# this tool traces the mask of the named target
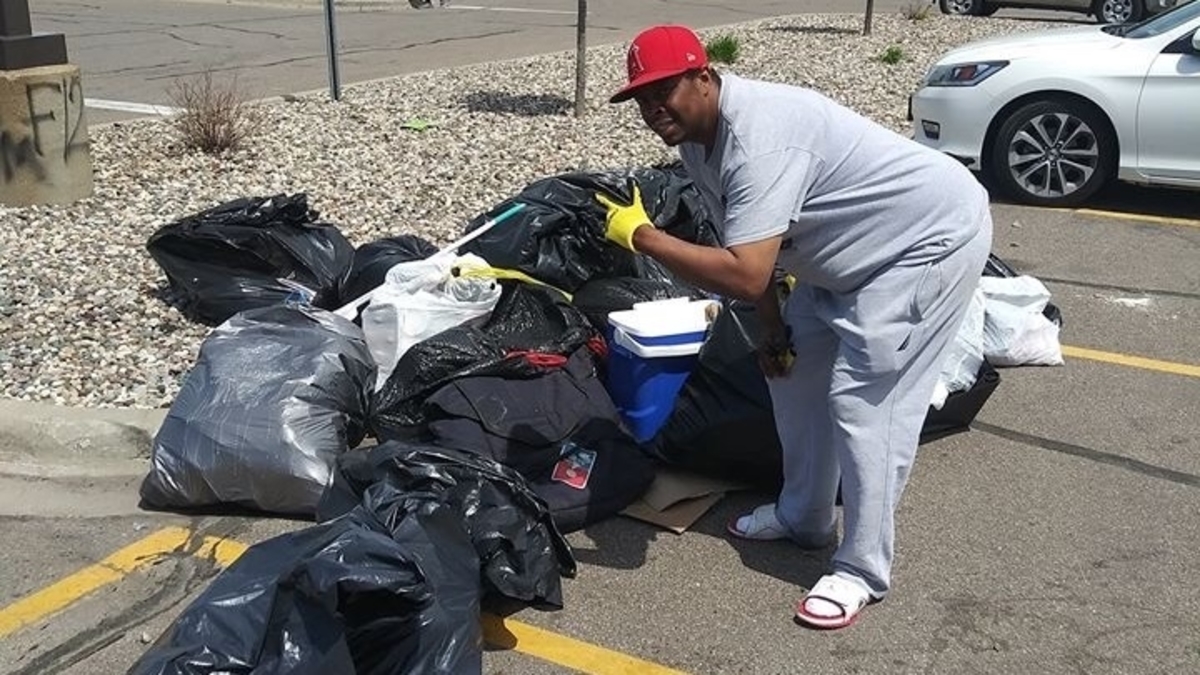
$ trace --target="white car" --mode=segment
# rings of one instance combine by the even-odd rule
[[[996,185],[1020,202],[1050,206],[1069,206],[1085,201],[1114,178],[1136,183],[1200,189],[1200,0],[1193,0],[1141,23],[1073,28],[1026,33],[971,43],[947,53],[929,70],[909,104],[915,140],[957,158],[972,170],[988,173]]]

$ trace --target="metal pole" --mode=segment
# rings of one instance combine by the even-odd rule
[[[334,0],[324,0],[325,27],[329,85],[331,98],[335,101],[340,101],[340,78],[338,66],[338,55],[335,20]]]
[[[577,118],[583,117],[586,110],[586,70],[587,66],[586,55],[587,48],[586,29],[588,8],[587,0],[578,0],[577,9],[576,80],[575,93],[575,102],[574,113]]]

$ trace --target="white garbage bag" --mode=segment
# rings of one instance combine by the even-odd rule
[[[499,300],[502,289],[493,277],[470,273],[490,269],[488,263],[479,256],[468,254],[462,256],[438,255],[426,259],[397,264],[388,271],[384,284],[372,294],[370,303],[362,314],[362,326],[368,347],[378,366],[375,390],[382,387],[400,359],[412,346],[441,332],[475,318],[489,315]]]
[[[951,393],[968,390],[974,385],[984,360],[985,299],[982,290],[977,288],[973,295],[963,321],[944,362],[930,404],[936,409],[940,410]]]
[[[1059,326],[1048,319],[1042,313],[1050,299],[1050,294],[1042,282],[1028,275],[1008,278],[988,277],[981,278],[980,287],[985,297],[984,356],[993,366],[1062,365],[1063,360],[1059,336]]]

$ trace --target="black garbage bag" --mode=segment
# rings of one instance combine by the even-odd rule
[[[364,435],[376,370],[360,328],[331,312],[304,306],[284,306],[243,311],[212,331],[202,344],[199,355],[154,439],[151,470],[141,485],[141,496],[149,506],[164,508],[231,504],[274,513],[310,516],[330,479],[336,457],[360,442]]]
[[[469,674],[482,672],[482,645],[478,559],[456,513],[442,503],[410,499],[398,510],[396,491],[383,483],[364,494],[364,503],[342,518],[264,541],[251,547],[193,601],[129,671],[130,675],[329,675],[391,675],[397,673]],[[387,504],[389,521],[381,523],[374,514],[377,506]]]
[[[455,378],[473,375],[495,375],[507,377],[535,377],[543,371],[537,358],[547,355],[567,356],[597,335],[585,316],[558,292],[545,287],[504,279],[501,298],[489,316],[454,327],[416,344],[403,355],[382,387],[375,393],[372,426],[377,436],[386,439],[408,439],[423,424],[422,406],[426,397]]]
[[[424,407],[434,444],[487,457],[519,472],[546,502],[556,525],[563,532],[571,532],[614,516],[641,496],[653,481],[656,468],[624,426],[619,413],[598,375],[594,355],[586,348],[580,348],[559,368],[549,370],[536,379],[514,379],[491,376],[471,376],[457,379],[430,395]]]
[[[570,546],[556,528],[546,505],[518,473],[489,459],[461,451],[428,445],[390,441],[374,447],[354,450],[340,457],[334,481],[318,507],[318,519],[336,518],[357,506],[360,495],[378,485],[385,485],[402,500],[425,500],[447,505],[464,524],[478,556],[485,602],[517,601],[542,609],[562,609],[561,576],[575,576],[576,564]],[[379,515],[382,522],[390,522],[391,515]],[[376,500],[375,514],[385,511]]]
[[[382,239],[360,246],[354,252],[352,266],[342,290],[338,305],[342,306],[355,300],[382,285],[386,278],[387,271],[397,264],[425,259],[438,252],[438,248],[428,240],[417,235],[406,234]]]
[[[598,191],[627,203],[633,198],[628,180],[634,179],[640,187],[643,203],[655,226],[688,241],[714,246],[718,240],[711,218],[699,192],[680,165],[668,167],[564,174],[539,180],[529,185],[518,194],[473,219],[465,229],[470,232],[518,202],[526,205],[524,209],[462,248],[462,252],[479,255],[495,267],[516,269],[548,284],[572,293],[593,277],[634,277],[670,279],[674,276],[650,257],[631,253],[604,238],[606,210],[594,197]]]
[[[925,443],[968,430],[971,424],[1000,383],[1001,378],[999,372],[984,360],[977,373],[976,380],[969,389],[951,392],[940,409],[929,408],[921,432],[920,443]]]
[[[629,277],[610,277],[608,278],[595,278],[582,285],[573,295],[572,303],[584,313],[596,329],[607,334],[608,316],[610,312],[631,309],[635,303],[685,297],[700,299],[707,297],[704,292],[682,281],[664,279]]]
[[[318,214],[309,209],[305,193],[290,195],[281,194],[270,197],[248,197],[225,203],[161,227],[147,241],[148,252],[166,274],[173,293],[179,298],[183,311],[195,319],[212,324],[220,323],[242,310],[280,304],[290,298],[301,298],[320,308],[335,309],[354,256],[354,248],[334,225],[316,222]]]

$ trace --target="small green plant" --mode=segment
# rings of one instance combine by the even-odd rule
[[[903,6],[900,11],[902,17],[912,21],[921,21],[929,18],[933,6],[932,2],[915,0]]]
[[[900,62],[904,57],[903,51],[899,46],[893,45],[887,48],[878,58],[879,61],[889,65],[894,65]]]
[[[413,118],[403,122],[400,126],[400,128],[414,131],[423,132],[436,126],[435,123],[419,118]]]
[[[713,39],[706,43],[705,47],[708,58],[711,62],[730,64],[736,63],[740,50],[740,42],[737,37],[730,35],[724,35]]]
[[[238,148],[262,126],[262,119],[257,110],[247,104],[246,98],[237,83],[236,77],[226,82],[216,82],[209,70],[193,78],[181,78],[174,81],[167,93],[172,104],[181,110],[173,117],[172,122],[184,145],[211,154],[217,154]]]

